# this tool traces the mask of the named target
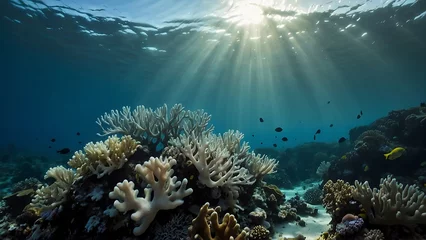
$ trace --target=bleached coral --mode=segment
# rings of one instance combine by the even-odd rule
[[[250,185],[254,183],[253,177],[246,168],[242,167],[242,163],[247,160],[245,157],[239,158],[239,156],[245,156],[247,151],[245,144],[241,149],[239,142],[242,138],[238,137],[233,138],[234,142],[228,140],[231,138],[224,138],[207,132],[198,138],[194,133],[187,136],[183,135],[178,138],[170,140],[170,144],[178,147],[183,154],[188,158],[197,169],[199,173],[198,180],[203,184],[210,188],[226,186],[241,185]],[[230,152],[236,153],[232,156]]]
[[[96,123],[102,128],[102,133],[97,134],[103,136],[111,134],[118,134],[129,135],[138,140],[144,144],[155,145],[152,149],[156,150],[159,144],[166,146],[169,139],[178,137],[183,132],[189,133],[193,132],[198,135],[205,131],[213,131],[213,126],[208,127],[211,116],[206,113],[202,110],[194,111],[185,110],[181,104],[175,104],[168,112],[168,108],[166,104],[161,107],[153,110],[142,105],[138,106],[132,111],[129,106],[123,107],[121,111],[113,110],[109,113],[105,113],[104,115],[97,119]]]
[[[94,143],[92,142],[88,143],[84,148],[84,153],[81,151],[76,152],[72,158],[68,163],[70,167],[76,168],[79,175],[84,176],[95,174],[100,178],[107,174],[109,174],[115,170],[121,168],[127,161],[130,156],[134,154],[139,146],[137,141],[128,136],[124,136],[119,139],[116,135],[108,137],[107,141]]]
[[[45,179],[50,178],[54,178],[55,182],[48,186],[42,186],[37,190],[35,195],[32,201],[31,206],[40,208],[45,209],[53,208],[62,204],[66,199],[66,195],[77,178],[75,172],[71,169],[67,169],[62,166],[56,166],[58,167],[51,168],[47,171],[44,177]]]
[[[321,177],[326,173],[327,173],[329,168],[330,168],[331,164],[332,163],[328,162],[322,161],[316,171],[316,174]]]
[[[426,198],[425,193],[421,192],[415,185],[407,185],[399,184],[396,180],[391,178],[391,176],[387,176],[387,178],[382,178],[380,182],[380,188],[371,189],[368,182],[361,183],[355,180],[355,190],[353,194],[354,199],[361,202],[369,217],[369,221],[374,224],[387,225],[401,225],[426,224]]]
[[[274,173],[276,172],[275,168],[277,167],[278,163],[275,159],[270,159],[267,155],[263,155],[252,153],[251,154],[250,158],[249,156],[248,165],[251,174],[253,174],[256,178],[260,179],[264,177],[265,175]]]
[[[192,188],[185,189],[188,182],[185,177],[182,182],[178,181],[176,176],[171,177],[175,171],[171,168],[176,164],[176,160],[172,158],[151,158],[142,165],[136,165],[135,169],[138,174],[149,187],[144,189],[145,197],[138,197],[139,191],[134,189],[134,182],[125,180],[117,184],[113,191],[108,194],[111,199],[117,199],[114,203],[114,207],[121,212],[126,212],[130,210],[136,210],[131,216],[131,219],[141,225],[133,229],[133,234],[137,236],[144,233],[154,219],[158,211],[173,209],[183,204],[183,198],[193,193]],[[153,197],[151,192],[154,192]]]

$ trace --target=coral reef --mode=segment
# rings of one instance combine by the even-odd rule
[[[357,181],[355,183],[355,190],[353,193],[353,197],[362,204],[364,209],[366,209],[369,218],[369,222],[374,224],[389,225],[401,225],[426,224],[426,198],[425,193],[420,191],[414,185],[408,186],[410,185],[403,186],[390,176],[381,180],[380,188],[371,189],[367,181],[362,184]]]
[[[209,203],[205,203],[201,208],[197,217],[192,221],[192,225],[188,229],[189,234],[189,238],[192,240],[198,239],[207,240],[246,240],[249,233],[244,230],[240,232],[240,227],[235,218],[235,216],[228,213],[225,214],[223,218],[222,223],[219,223],[219,218],[218,213],[219,209],[215,209],[209,208]],[[212,237],[212,233],[214,233],[214,237]]]
[[[241,239],[270,239],[278,233],[278,239],[306,239],[301,235],[290,238],[282,238],[282,232],[294,227],[302,231],[315,227],[312,218],[324,216],[309,204],[322,204],[332,218],[329,231],[323,234],[319,239],[425,239],[426,212],[425,182],[426,162],[422,157],[426,152],[424,137],[424,107],[391,112],[387,117],[377,120],[371,125],[351,130],[350,140],[343,143],[309,143],[282,151],[262,149],[252,151],[241,132],[230,130],[222,134],[213,133],[209,115],[202,110],[190,111],[177,104],[169,110],[166,105],[155,110],[141,106],[132,111],[127,106],[121,111],[114,110],[100,117],[97,122],[102,130],[101,136],[111,135],[104,141],[88,143],[70,159],[62,159],[46,164],[19,155],[13,147],[9,149],[0,168],[4,200],[0,202],[0,239],[118,239],[191,239],[218,240]],[[405,148],[404,153],[393,160],[385,160],[384,155],[396,147]],[[15,168],[28,166],[35,174],[22,173]],[[41,167],[48,169],[41,183],[37,178]],[[295,191],[286,191],[282,187],[290,187],[295,183],[302,183]],[[317,171],[323,182],[318,184]],[[26,163],[19,165],[13,162],[20,160]],[[69,168],[60,165],[67,161]],[[218,207],[211,209],[210,204]]]
[[[426,153],[426,124],[425,117],[426,108],[423,106],[392,111],[385,117],[379,119],[367,126],[356,127],[350,131],[351,150],[341,155],[340,159],[331,162],[331,165],[324,180],[334,180],[341,179],[348,182],[361,181],[367,181],[373,185],[378,185],[380,178],[389,174],[393,174],[403,176],[410,176],[415,174],[422,165],[423,157]],[[387,160],[383,156],[397,147],[405,148],[404,154],[396,160]],[[408,179],[411,184],[416,183],[423,188],[422,181],[416,182]],[[401,164],[404,166],[402,169]]]

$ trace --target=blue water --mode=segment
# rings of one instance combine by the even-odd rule
[[[125,1],[50,1],[16,1],[5,0],[0,2],[0,58],[1,90],[0,145],[11,144],[45,154],[54,154],[59,148],[68,147],[73,151],[81,149],[85,142],[100,140],[96,133],[101,131],[94,121],[105,112],[125,106],[143,105],[154,108],[166,103],[171,107],[174,103],[182,103],[186,109],[204,109],[211,114],[216,133],[235,128],[242,131],[252,148],[270,147],[276,142],[281,149],[312,141],[316,129],[322,130],[316,141],[333,142],[343,136],[347,137],[350,128],[369,123],[393,110],[415,106],[426,99],[426,17],[426,1],[348,2],[306,1],[302,4],[290,1],[245,1],[259,4],[246,6],[243,1]],[[285,130],[280,133],[273,132],[277,126]],[[355,118],[362,109],[364,115],[359,119]],[[284,135],[290,140],[284,143],[280,140]],[[50,142],[50,138],[57,138],[55,143]],[[261,6],[270,2],[276,5]],[[259,122],[260,117],[265,119],[264,123]]]

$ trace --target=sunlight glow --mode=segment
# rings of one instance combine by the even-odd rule
[[[229,12],[229,16],[227,16],[229,22],[231,22],[235,23],[239,25],[243,25],[258,24],[262,22],[265,17],[260,5],[257,2],[259,1],[240,1],[242,2],[238,2],[233,6],[232,7]]]

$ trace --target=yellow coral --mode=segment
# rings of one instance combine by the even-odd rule
[[[244,230],[240,232],[240,226],[237,222],[235,216],[228,213],[225,214],[223,218],[222,223],[219,223],[217,210],[209,208],[209,203],[205,203],[200,209],[198,216],[192,221],[192,225],[188,228],[189,239],[194,240],[246,240],[248,233]],[[214,232],[215,237],[212,237],[212,232]]]
[[[330,180],[324,185],[323,190],[324,194],[323,203],[328,213],[335,215],[342,207],[346,205],[351,198],[355,189],[353,185],[352,187],[350,184],[339,179],[335,182]]]
[[[113,171],[122,167],[129,157],[135,153],[138,147],[140,147],[139,142],[133,139],[129,136],[124,136],[119,139],[116,135],[108,137],[107,141],[94,143],[92,142],[88,143],[84,148],[85,154],[81,151],[76,152],[70,161],[69,159],[68,165],[77,169],[77,173],[82,176],[88,176],[86,175],[96,174],[98,178],[102,178],[105,174],[109,174]]]

